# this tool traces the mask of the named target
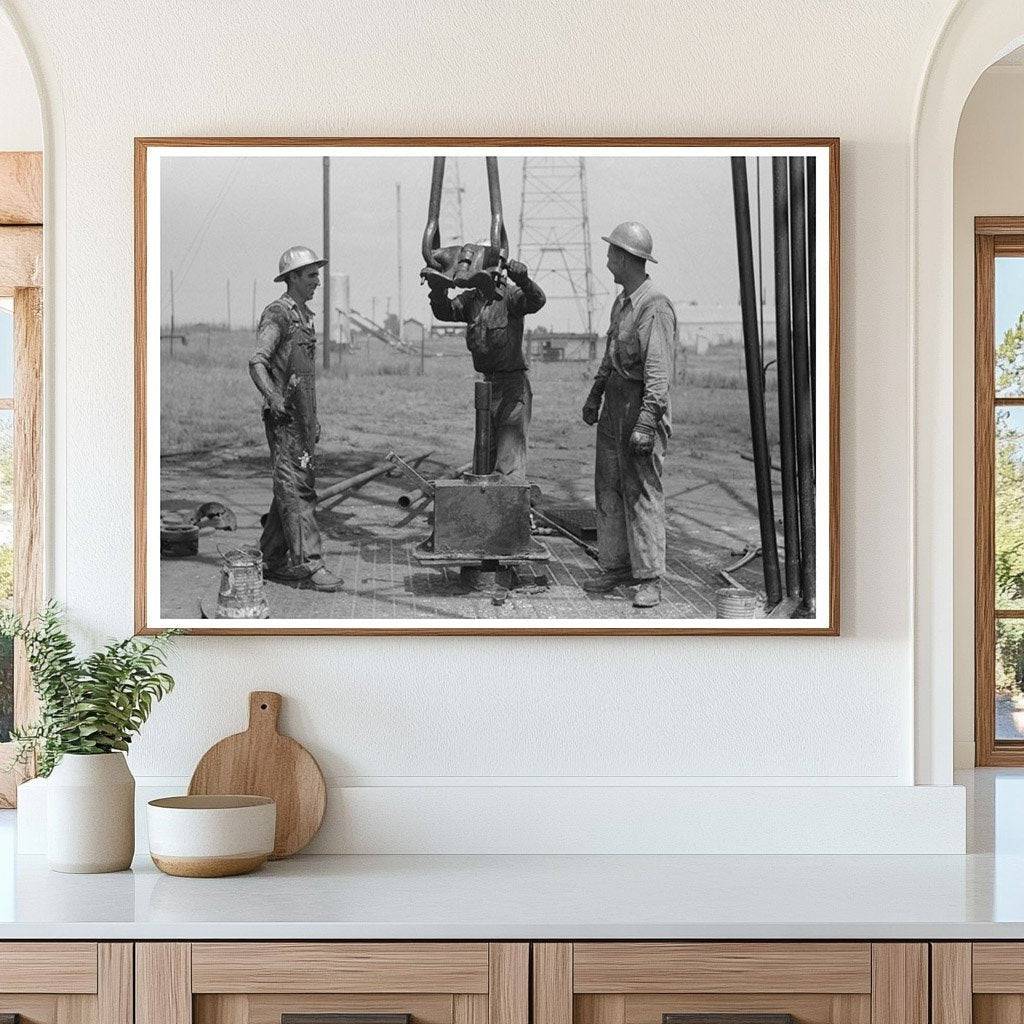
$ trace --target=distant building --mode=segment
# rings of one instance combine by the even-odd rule
[[[715,304],[700,304],[683,301],[673,301],[677,316],[679,346],[702,354],[710,348],[725,344],[743,344],[742,315],[739,305]],[[769,309],[766,305],[764,312],[764,336],[761,343],[774,345],[775,335],[774,306]]]
[[[407,318],[403,321],[401,339],[404,344],[418,346],[425,341],[426,334],[426,329],[423,323],[417,319],[413,318]]]

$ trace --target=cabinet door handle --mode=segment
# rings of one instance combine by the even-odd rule
[[[792,1014],[786,1013],[664,1013],[662,1017],[662,1024],[798,1024]]]
[[[281,1015],[281,1024],[411,1024],[412,1015],[407,1013],[286,1013]],[[1,1019],[0,1024],[9,1024]]]

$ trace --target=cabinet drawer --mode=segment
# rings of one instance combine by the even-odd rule
[[[979,942],[975,943],[932,943],[932,1019],[935,1024],[999,1024],[1024,1020],[1024,942]]]
[[[200,943],[141,943],[136,946],[137,1024],[281,1024],[283,1015],[317,1018],[333,1014],[408,1015],[409,1024],[529,1024],[529,946],[525,943],[439,942],[204,942]]]
[[[825,942],[590,942],[586,943],[538,943],[533,946],[533,994],[534,1024],[712,1024],[685,1015],[716,1016],[715,1024],[923,1024],[928,1024],[928,949],[924,943],[888,944]],[[671,1021],[672,1015],[684,1015],[681,1022]]]
[[[93,994],[97,992],[98,970],[98,952],[96,943],[82,942],[0,942],[0,993],[52,993]]]
[[[22,1024],[132,1024],[133,976],[132,945],[127,943],[53,942],[0,942],[0,1020],[8,1015],[18,1017]]]
[[[197,943],[192,945],[192,988],[195,993],[285,992],[290,993],[487,993],[489,954],[487,943],[257,943]]]
[[[795,992],[818,993],[871,993],[871,948],[869,943],[579,943],[574,945],[574,993],[657,993],[662,992],[765,993]]]

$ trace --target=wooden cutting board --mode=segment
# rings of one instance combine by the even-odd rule
[[[188,791],[190,795],[231,794],[257,795],[274,799],[277,805],[277,817],[275,843],[272,859],[280,859],[298,853],[313,839],[320,827],[325,812],[326,792],[323,776],[315,759],[296,741],[278,732],[278,722],[282,704],[281,694],[259,690],[249,694],[249,723],[246,731],[229,736],[215,744],[200,760],[193,774]]]

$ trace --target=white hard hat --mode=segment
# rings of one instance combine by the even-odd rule
[[[615,227],[609,236],[602,236],[602,240],[651,263],[658,263],[652,254],[653,243],[651,234],[647,228],[638,222],[631,221],[621,223]]]
[[[304,246],[294,246],[284,251],[279,260],[279,274],[274,278],[274,282],[282,282],[287,275],[296,270],[309,266],[321,267],[327,264],[327,260],[318,258],[314,250]]]

